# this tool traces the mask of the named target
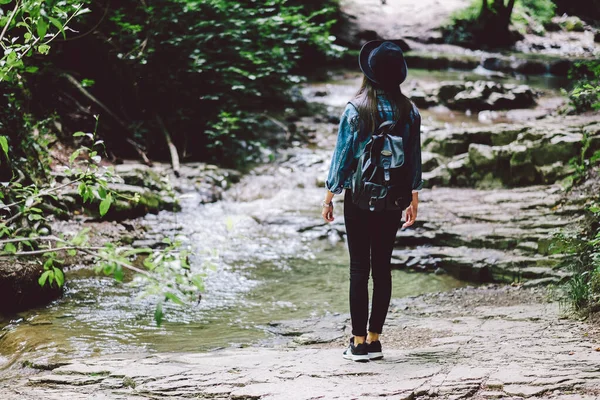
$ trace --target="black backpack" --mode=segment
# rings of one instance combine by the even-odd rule
[[[359,208],[372,211],[395,210],[404,210],[409,206],[412,200],[412,184],[413,178],[406,158],[405,149],[410,148],[410,130],[408,124],[400,121],[385,121],[372,133],[363,151],[358,158],[352,177],[352,200]]]

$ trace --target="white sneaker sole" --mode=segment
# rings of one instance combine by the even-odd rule
[[[378,360],[383,359],[383,353],[381,352],[369,352],[368,355],[369,359],[372,360]]]
[[[351,354],[353,353],[347,354],[345,351],[343,354],[343,358],[357,362],[368,362],[370,359],[368,354],[366,355],[357,355]]]

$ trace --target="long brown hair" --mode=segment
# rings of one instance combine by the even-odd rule
[[[399,85],[393,88],[385,87],[379,87],[374,84],[364,75],[361,87],[355,96],[353,103],[357,106],[360,122],[360,132],[361,136],[367,135],[375,130],[383,121],[378,108],[377,95],[377,91],[383,91],[385,95],[392,107],[394,120],[404,120],[408,117],[412,107],[412,103],[402,92]]]

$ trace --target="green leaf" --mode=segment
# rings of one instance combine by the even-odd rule
[[[112,203],[112,196],[109,192],[104,199],[101,202],[99,206],[99,211],[101,216],[103,217],[108,211]]]
[[[6,136],[0,136],[0,146],[5,155],[8,157],[8,152],[9,148],[8,144],[8,140]]]
[[[204,286],[204,281],[203,276],[199,275],[194,275],[191,279],[191,281],[196,287],[199,291],[204,291],[205,287]]]
[[[43,266],[44,270],[49,270],[52,266],[53,268],[54,259],[51,257],[49,257],[45,262]]]
[[[54,281],[55,277],[54,271],[50,270],[45,272],[48,272],[48,278],[50,282],[50,284],[51,286]]]
[[[103,268],[103,273],[108,276],[109,275],[113,274],[113,273],[115,269],[115,265],[110,263],[106,263]]]
[[[70,155],[69,159],[69,163],[72,164],[79,155],[81,151],[82,150],[78,150],[80,149],[76,150]]]
[[[64,39],[66,39],[66,34],[64,30],[64,27],[60,21],[53,17],[49,16],[47,17],[50,21],[62,34]]]
[[[48,23],[42,18],[41,17],[38,21],[37,26],[37,32],[40,39],[44,39],[46,35],[48,27]]]
[[[176,304],[184,306],[185,304],[179,297],[172,293],[167,292],[166,294],[165,292],[165,300],[170,300],[174,302]]]
[[[75,132],[73,135],[73,137],[79,137],[86,136],[86,133],[85,133],[81,131],[77,131],[79,132]]]
[[[163,320],[164,314],[163,315],[162,301],[157,303],[154,315],[154,318],[158,326],[161,326]]]
[[[77,251],[74,249],[69,249],[71,250],[67,250],[67,254],[72,257],[77,255]]]
[[[8,4],[12,2],[12,0],[0,0],[0,4]]]
[[[56,281],[58,286],[61,287],[63,286],[64,282],[64,274],[62,270],[58,268],[54,267],[53,270]]]
[[[122,282],[124,277],[123,269],[122,266],[118,265],[117,265],[114,271],[114,277],[118,282]]]
[[[41,54],[45,55],[49,54],[50,48],[50,46],[45,44],[43,44],[38,46],[38,50]]]
[[[39,285],[43,287],[45,284],[48,278],[51,273],[51,271],[45,271],[40,277],[38,280]]]
[[[15,254],[17,250],[15,245],[12,243],[7,243],[4,248],[4,252],[7,253],[11,254]]]

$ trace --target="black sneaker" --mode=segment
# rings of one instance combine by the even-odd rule
[[[343,354],[343,358],[359,362],[365,362],[369,361],[369,356],[367,350],[367,343],[362,343],[355,346],[353,338],[350,338],[350,344]]]
[[[370,360],[379,360],[383,358],[382,347],[380,341],[378,340],[367,344],[367,352]]]

